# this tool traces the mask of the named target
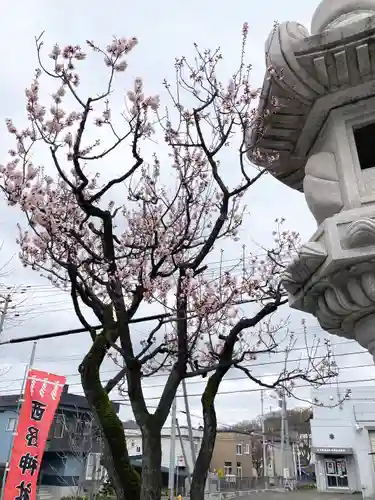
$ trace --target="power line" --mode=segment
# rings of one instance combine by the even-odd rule
[[[88,328],[80,327],[82,328],[72,329],[44,334],[40,334],[32,336],[10,339],[6,341],[0,342],[0,346],[10,344],[16,344],[45,339],[70,335],[87,332]],[[164,319],[172,319],[175,315],[172,313],[161,313],[153,315],[130,319],[128,323],[138,323]],[[281,329],[287,329],[289,334],[297,335],[299,331],[301,335],[305,333],[305,329],[290,329],[286,326]],[[306,333],[308,334],[310,330],[316,329],[324,334],[329,333],[318,327],[307,327]],[[353,340],[329,344],[332,346],[337,345],[350,344],[357,341]],[[92,327],[93,330],[98,330],[104,327],[101,325],[97,325]],[[314,345],[304,347],[313,349],[319,346]],[[295,350],[300,350],[301,347],[297,348],[292,348],[288,350],[289,352]]]
[[[252,368],[257,367],[261,367],[269,365],[285,364],[285,359],[276,361],[266,361],[258,363],[243,363],[242,366]],[[349,351],[351,352],[340,353],[333,355],[336,357],[352,356],[366,353],[366,351]],[[295,358],[287,360],[287,363],[295,363],[305,361],[309,361],[309,357],[305,357],[301,358]],[[115,374],[119,372],[120,368],[115,368],[108,370],[101,370],[100,374],[108,374],[112,373]],[[153,374],[152,378],[161,377],[167,377],[168,373],[159,373],[161,372]],[[240,376],[225,380],[245,380],[249,378],[245,376]],[[67,377],[78,377],[81,375],[77,373],[61,374]],[[6,382],[12,382],[12,383],[21,381],[24,379],[7,379]],[[355,365],[359,368],[375,366],[371,364]],[[193,380],[188,382],[190,384],[188,385],[202,383],[205,381],[197,381]],[[313,360],[323,359],[327,356],[316,356]],[[164,387],[164,383],[159,385],[145,386],[147,387]],[[53,358],[47,358],[41,357],[36,359],[44,361],[47,359],[55,359]],[[346,369],[350,367],[339,367],[339,369]],[[72,358],[65,358],[70,360]],[[278,354],[281,352],[279,350]]]
[[[217,395],[223,395],[221,396],[243,393],[255,393],[260,392],[266,390],[270,390],[277,389],[277,387],[262,387],[264,388],[248,389],[242,389],[226,391],[218,391]],[[355,380],[335,381],[334,383],[338,386],[344,384],[353,384],[369,382],[375,382],[375,377],[369,378]],[[295,390],[305,388],[309,388],[313,387],[313,384],[300,384],[302,385],[297,385],[292,389]],[[159,400],[161,396],[146,396],[144,400]],[[195,393],[193,394],[188,394],[188,397],[202,397],[202,393]],[[127,404],[123,400],[113,399],[112,402],[117,402],[121,404]],[[182,394],[176,394],[176,398],[182,398],[185,396]],[[329,380],[328,381],[319,388],[324,388],[324,386],[329,384]]]
[[[6,341],[0,342],[0,345],[13,344],[23,343],[33,341],[76,334],[83,333],[89,331],[86,327],[81,327],[81,328],[65,330],[66,331],[53,332],[45,334],[40,334],[32,336],[10,339]],[[153,315],[130,319],[128,323],[137,323],[150,321],[157,320],[168,319],[172,320],[172,318],[176,315],[172,312],[168,313],[161,313]],[[242,305],[247,303],[254,302],[251,300],[247,301],[241,301],[233,305]],[[98,330],[104,327],[101,325],[96,325],[90,328],[94,330]],[[289,333],[293,334],[293,331],[289,329]],[[192,319],[193,315],[192,317],[186,319]],[[301,330],[304,332],[304,329]]]
[[[310,360],[310,357],[305,356],[299,358],[276,360],[264,361],[257,363],[243,363],[242,366],[252,368],[270,365],[296,363]],[[75,358],[68,356],[59,358],[57,361],[55,357],[37,357],[37,361],[44,361],[53,360],[57,362],[67,361],[82,360],[84,353]],[[332,354],[334,358],[339,357],[358,355],[368,354],[368,352],[364,350],[359,350],[357,351],[352,351]],[[295,347],[286,351],[285,349],[276,351],[272,353],[263,353],[258,356],[273,356],[288,353],[292,351],[300,351],[302,347]],[[120,369],[120,367],[109,370],[101,370],[101,373],[117,373]],[[153,378],[162,377],[166,377],[167,373],[158,372],[152,375]],[[353,342],[347,341],[343,342],[336,343],[331,346],[342,345]],[[319,359],[325,359],[326,355],[322,356],[314,356],[314,360]],[[65,375],[68,376],[78,376],[80,375],[77,373]],[[306,346],[306,349],[310,349],[312,346]],[[323,344],[318,347],[325,347]],[[365,366],[373,366],[371,364]],[[13,380],[17,382],[17,379]]]
[[[261,263],[257,263],[254,259],[268,256],[267,252],[260,253],[249,253],[244,256],[228,259],[223,259],[206,263],[207,268],[201,275],[211,274],[214,271],[223,271],[242,265],[248,261],[250,261],[251,266],[261,265]],[[37,293],[43,293],[48,294],[52,291],[55,295],[57,291],[64,295],[71,292],[68,286],[65,291],[63,288],[45,284],[14,284],[8,285],[0,284],[0,290],[4,289],[8,290],[13,287],[13,294],[25,294],[26,292]],[[236,271],[239,275],[243,273],[243,268]],[[16,290],[20,288],[20,291]]]
[[[257,363],[244,363],[243,366],[252,368],[270,365],[296,363],[310,360],[310,357],[305,356],[299,358],[276,360],[264,361]],[[82,360],[84,354],[75,357],[71,356],[60,357],[57,361],[55,357],[41,356],[36,360],[43,361],[53,360],[57,362],[67,361]],[[258,355],[261,356],[272,356],[289,353],[293,351],[300,351],[302,347],[296,347],[287,350],[281,349],[271,353],[266,352]],[[361,350],[339,353],[334,353],[333,358],[340,357],[358,355],[369,354],[365,349]],[[349,344],[353,344],[353,341],[345,341],[331,344],[331,347]],[[120,367],[109,370],[101,370],[101,373],[117,373],[120,369]],[[166,377],[167,373],[158,372],[152,375],[153,378],[160,377]],[[314,356],[314,360],[319,359],[325,359],[326,355],[322,356]],[[65,376],[79,376],[78,372],[73,374],[68,374]],[[305,346],[306,349],[311,349],[317,346]],[[326,347],[322,343],[318,348]],[[372,366],[372,364],[366,366]],[[17,382],[17,379],[13,380]]]
[[[236,258],[228,259],[224,259],[207,263],[207,268],[201,275],[207,275],[211,274],[215,271],[224,271],[231,270],[231,274],[241,275],[244,271],[243,266],[240,270],[239,265],[249,264],[256,267],[262,264],[254,260],[263,257],[267,257],[268,253],[264,252],[255,254],[249,253],[247,255]],[[31,284],[17,285],[13,284],[11,285],[0,285],[0,289],[4,288],[8,289],[13,286],[14,290],[14,293],[25,294],[26,292],[47,294],[46,296],[53,292],[55,295],[57,290],[64,296],[70,289],[65,290],[59,287],[55,287],[44,284],[39,284],[29,285]],[[64,309],[57,309],[47,312],[64,312],[72,308],[71,307]],[[16,289],[17,287],[22,289],[19,293]],[[66,301],[66,305],[70,305],[70,301]],[[210,267],[214,265],[217,267]],[[40,295],[38,299],[42,298]],[[42,306],[47,305],[43,303]],[[37,304],[31,304],[33,305],[37,306]],[[234,269],[235,266],[238,269]]]
[[[353,369],[357,369],[371,367],[375,368],[374,364],[364,364],[362,365],[358,365],[339,367],[340,371]],[[157,388],[161,388],[165,386],[165,384],[152,384],[148,385],[144,385],[142,390],[145,390]],[[240,380],[251,380],[245,376],[240,377],[226,378],[222,382],[230,382]],[[327,380],[323,385],[323,386],[331,384],[342,383],[349,383],[352,381],[345,381]],[[204,384],[205,382],[203,379],[198,381],[189,381],[188,385]],[[22,381],[22,379],[8,379],[3,382],[9,384],[17,382]],[[0,387],[0,393],[5,393],[14,392],[15,389],[9,389],[5,388],[3,391]],[[68,383],[69,387],[77,386],[81,386],[81,382],[75,382],[71,383]],[[272,373],[265,376],[270,377],[275,377],[279,375],[279,373]],[[64,377],[79,376],[79,374],[65,374]],[[305,386],[301,385],[295,388],[304,387],[309,387],[313,384],[309,384]],[[102,380],[102,384],[106,384],[110,379],[106,380]],[[241,390],[239,391],[230,391],[230,393],[242,392]],[[159,399],[155,398],[145,397],[145,399]],[[261,375],[259,375],[259,380],[263,379]],[[163,376],[167,377],[167,373]],[[192,396],[199,396],[197,395],[189,395]]]
[[[211,266],[217,266],[212,269],[222,269],[222,264],[235,263],[243,263],[243,261],[251,260],[263,257],[267,257],[269,253],[265,252],[253,253],[249,252],[247,255],[239,257],[227,259],[228,258],[208,262],[205,264],[209,267],[205,272],[212,270]],[[59,290],[63,293],[69,292],[68,288],[66,291],[61,288],[50,285],[48,283],[32,284],[24,283],[26,284],[1,284],[0,289],[4,288],[8,289],[11,287],[30,290],[30,291],[37,290],[41,290],[45,289],[46,291],[53,290]],[[250,214],[250,212],[247,213]],[[253,263],[256,264],[256,262]]]
[[[56,332],[46,333],[48,334],[42,334],[20,338],[8,339],[10,340],[0,342],[0,345],[15,344],[23,343],[33,341],[44,339],[59,337],[81,333],[89,331],[88,329],[83,327],[84,328],[73,329]],[[171,317],[171,313],[164,313],[150,316],[146,316],[138,318],[133,318],[129,320],[129,323],[137,323],[149,321]],[[98,325],[91,327],[94,330],[102,329],[104,327],[101,325]]]
[[[274,388],[269,388],[263,387],[264,388],[250,389],[242,389],[227,391],[218,391],[217,395],[228,395],[242,393],[253,393],[260,392],[263,390],[271,390]],[[335,385],[348,384],[371,382],[375,381],[375,375],[373,378],[361,379],[357,380],[339,381],[334,381]],[[308,388],[313,386],[313,384],[302,384],[300,385],[296,385],[293,390],[304,388]],[[194,394],[188,394],[188,397],[202,397],[202,393],[196,393]],[[147,397],[144,399],[151,400],[157,400],[161,397],[157,396]],[[176,394],[176,397],[183,398],[183,394]],[[117,399],[112,401],[117,402]],[[326,382],[329,384],[329,381]]]

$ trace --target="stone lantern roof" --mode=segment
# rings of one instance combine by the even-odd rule
[[[296,22],[284,22],[273,29],[266,42],[265,48],[267,68],[258,109],[261,126],[253,129],[250,135],[248,158],[259,166],[269,166],[274,176],[292,188],[302,191],[305,166],[313,145],[331,110],[375,95],[375,0],[323,0],[317,8],[312,20],[311,35],[305,27]],[[269,155],[274,156],[275,160],[269,163]]]

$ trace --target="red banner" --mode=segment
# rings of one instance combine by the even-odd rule
[[[44,451],[49,432],[61,395],[66,378],[64,377],[37,370],[30,370],[28,374],[23,403],[21,408],[16,433],[13,444],[12,453],[4,491],[4,500],[36,500],[37,480]]]

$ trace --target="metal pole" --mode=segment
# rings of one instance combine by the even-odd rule
[[[185,448],[180,430],[178,419],[176,417],[176,426],[180,442],[182,453],[184,458],[185,466],[186,471],[188,475],[188,478],[189,486],[191,486],[191,480],[189,464],[188,465],[187,457],[186,453]]]
[[[178,499],[179,491],[179,466],[177,463],[176,470],[176,495]]]
[[[22,384],[20,396],[17,403],[16,414],[16,418],[15,427],[13,432],[7,460],[6,465],[4,472],[3,477],[1,488],[0,500],[3,500],[7,475],[10,462],[15,437],[17,433],[17,428],[19,415],[22,404],[24,400],[24,394],[26,386],[28,374],[29,371],[32,367],[34,363],[36,350],[37,342],[34,342],[33,345],[28,365],[26,365],[24,376]]]
[[[188,399],[185,379],[182,380],[183,395],[184,399],[186,416],[187,420],[188,431],[191,450],[191,454],[193,463],[193,468],[195,467],[196,461],[196,453],[193,438],[191,419]]]
[[[264,393],[262,389],[261,392],[261,423],[262,429],[261,427],[262,437],[262,442],[263,464],[263,475],[264,479],[268,476],[267,459],[266,439],[265,438],[265,426],[264,405]]]
[[[169,485],[168,485],[170,493],[170,500],[174,500],[175,466],[175,459],[176,451],[175,453],[176,445],[175,447],[176,441],[176,416],[177,410],[176,403],[176,399],[175,397],[172,404],[172,408],[171,421],[172,419],[171,428],[171,440],[170,451],[169,474]]]

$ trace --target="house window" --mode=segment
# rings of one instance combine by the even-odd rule
[[[87,436],[88,435],[90,435],[92,427],[92,421],[90,420],[85,420],[84,423],[83,434]]]
[[[86,480],[91,480],[100,479],[100,478],[102,474],[102,467],[100,463],[100,454],[98,453],[89,453],[87,457],[86,468]]]
[[[358,157],[361,170],[369,169],[370,168],[375,167],[375,151],[373,147],[373,143],[375,135],[375,123],[371,123],[371,124],[353,129],[354,138],[357,150]]]
[[[242,444],[237,444],[236,447],[236,455],[238,456],[242,455]]]
[[[244,445],[244,454],[249,455],[250,453],[250,446],[248,443]]]
[[[142,446],[138,445],[136,447],[136,453],[141,453],[141,447]]]
[[[75,432],[76,434],[81,436],[83,433],[84,426],[84,422],[81,420],[77,420],[76,423],[76,427]]]
[[[236,475],[238,478],[242,478],[242,467],[241,462],[237,462]]]
[[[8,419],[7,430],[7,431],[11,431],[11,432],[15,431],[16,427],[17,419],[12,417]]]
[[[227,476],[232,474],[232,462],[224,462],[224,475]]]
[[[80,436],[84,435],[86,436],[91,434],[92,425],[92,421],[83,418],[76,421],[76,433]]]
[[[56,438],[62,438],[64,433],[64,419],[63,415],[59,415],[55,417],[55,419],[53,427],[53,437]]]

